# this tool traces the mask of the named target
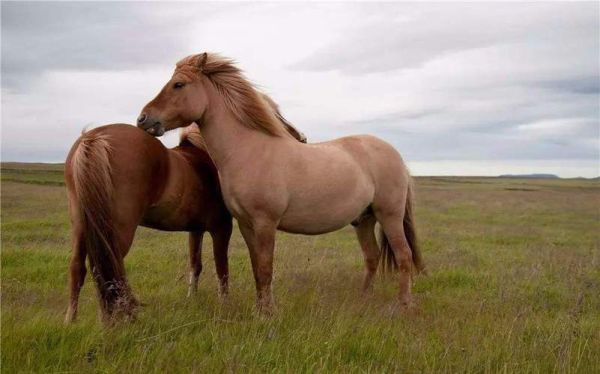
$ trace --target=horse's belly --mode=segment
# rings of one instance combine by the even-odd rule
[[[296,209],[288,209],[280,221],[278,229],[286,232],[313,235],[327,233],[340,229],[349,224],[358,217],[369,206],[370,202],[366,199],[361,199],[355,200],[349,199],[338,204],[335,203],[314,205],[308,204]]]
[[[301,221],[297,221],[289,220],[284,223],[282,219],[277,229],[285,232],[297,234],[314,235],[322,234],[332,232],[342,228],[347,225],[351,222],[331,222],[326,225],[320,224],[314,224],[306,223]]]
[[[296,181],[288,206],[280,221],[279,229],[293,233],[314,234],[326,233],[337,230],[347,225],[360,216],[363,211],[372,203],[374,195],[374,187],[367,175],[357,172],[357,166],[351,165],[346,168],[338,164],[336,169],[319,175],[310,175],[303,181]]]
[[[147,227],[160,230],[169,231],[189,231],[201,227],[202,223],[199,219],[198,215],[188,211],[185,211],[176,205],[169,205],[165,204],[160,206],[156,206],[149,208],[142,219],[141,225]]]

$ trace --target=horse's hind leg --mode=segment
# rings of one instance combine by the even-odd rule
[[[202,271],[202,262],[201,257],[203,234],[204,236],[204,231],[199,231],[195,232],[189,232],[189,244],[190,266],[188,297],[190,297],[197,292],[198,286],[198,280],[200,275]]]
[[[219,295],[223,297],[227,296],[228,292],[229,269],[228,268],[228,251],[229,243],[232,231],[232,225],[230,220],[228,223],[223,225],[218,231],[212,231],[211,235],[213,242],[213,249],[216,271],[219,283]]]
[[[65,319],[65,323],[69,323],[74,322],[77,316],[79,295],[85,279],[86,273],[86,268],[85,261],[86,257],[83,234],[80,228],[74,226],[72,241],[72,256],[70,260],[69,271],[69,280],[70,300]]]
[[[376,222],[374,215],[370,214],[370,215],[361,217],[355,225],[355,229],[363,254],[365,262],[365,275],[362,290],[366,293],[372,291],[373,283],[373,279],[377,269],[380,257],[380,251],[377,245],[374,231]]]
[[[412,304],[412,296],[411,294],[412,280],[411,276],[413,263],[412,252],[404,232],[403,221],[403,214],[384,214],[378,213],[377,218],[382,227],[385,237],[381,238],[384,246],[387,242],[391,247],[399,272],[399,284],[400,288],[399,295],[399,299],[402,305],[409,306]]]

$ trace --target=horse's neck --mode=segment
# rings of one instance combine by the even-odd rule
[[[222,170],[226,167],[232,164],[238,164],[245,160],[262,147],[267,146],[269,141],[272,137],[258,130],[251,129],[239,122],[227,107],[219,94],[213,91],[209,95],[209,100],[210,104],[204,116],[204,122],[202,128],[202,132],[210,155],[218,169]]]

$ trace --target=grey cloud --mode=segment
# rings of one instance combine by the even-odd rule
[[[439,108],[431,107],[433,108],[408,110],[391,113],[375,118],[364,119],[352,121],[352,124],[359,126],[370,125],[368,124],[376,123],[380,126],[392,126],[397,128],[398,124],[406,121],[423,120],[439,114],[442,114],[447,111],[447,108]],[[405,130],[400,130],[408,134],[411,131]]]
[[[411,160],[454,159],[495,159],[499,160],[518,159],[546,159],[551,158],[574,159],[598,159],[600,155],[597,142],[600,137],[598,95],[581,94],[576,90],[562,90],[557,94],[553,87],[525,91],[529,96],[505,103],[500,100],[502,94],[487,86],[491,110],[462,111],[451,103],[465,101],[460,92],[442,108],[434,106],[410,113],[400,111],[381,116],[354,121],[350,128],[360,127],[363,132],[374,133],[392,141]]]
[[[207,16],[225,9],[227,5],[220,6],[215,4],[147,3],[81,2],[2,2],[2,84],[4,88],[23,89],[42,73],[51,70],[120,70],[173,64],[175,59],[189,53],[186,43],[189,26],[198,15]]]
[[[569,136],[547,139],[523,137],[513,132],[499,134],[446,131],[434,134],[405,133],[388,128],[390,127],[379,128],[377,123],[373,123],[369,128],[369,132],[386,139],[399,149],[406,159],[415,161],[432,160],[502,160],[565,159],[598,159],[598,149],[584,138]]]
[[[3,162],[64,162],[68,147],[61,147],[59,148],[46,146],[32,148],[20,147],[10,147],[3,146],[2,153],[2,158]]]
[[[598,3],[556,4],[541,3],[535,4],[516,3],[508,4],[437,4],[433,7],[411,4],[389,4],[384,13],[370,17],[339,38],[337,42],[330,44],[292,65],[291,69],[309,71],[319,71],[338,70],[348,74],[362,74],[420,67],[428,61],[453,52],[487,47],[492,45],[512,43],[536,45],[549,43],[559,47],[572,48],[568,43],[580,44],[589,50],[589,57],[597,57],[597,44],[600,25]]]
[[[599,74],[594,76],[589,76],[580,78],[549,80],[541,81],[536,83],[541,87],[553,90],[570,92],[575,94],[596,95],[600,95],[600,78]]]

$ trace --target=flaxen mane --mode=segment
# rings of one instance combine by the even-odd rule
[[[176,71],[191,69],[203,73],[213,84],[224,99],[224,101],[239,122],[251,128],[263,131],[274,136],[281,136],[283,132],[282,125],[261,94],[247,79],[239,68],[234,65],[234,61],[212,53],[205,53],[197,55],[189,56],[176,63]]]
[[[281,113],[277,104],[266,94],[262,94],[263,98],[272,109],[274,113],[276,118],[283,124],[288,133],[294,137],[297,140],[303,143],[307,143],[307,137],[286,119]]]
[[[279,110],[279,107],[268,95],[260,93],[261,97],[272,111],[276,118],[288,133],[297,140],[306,144],[307,140],[305,135],[296,128],[283,116]],[[180,129],[180,144],[186,141],[188,141],[198,148],[206,151],[207,150],[205,142],[197,123],[192,123],[192,124]]]

